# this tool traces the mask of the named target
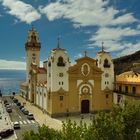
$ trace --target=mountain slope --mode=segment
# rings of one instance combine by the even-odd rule
[[[133,64],[136,63],[140,63],[140,51],[138,51],[134,53],[130,55],[129,55],[114,59],[113,61],[114,63],[114,69],[116,75],[117,73],[117,75],[123,72],[131,70],[133,68]]]

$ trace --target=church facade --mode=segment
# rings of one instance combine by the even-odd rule
[[[75,64],[71,65],[68,54],[66,50],[60,47],[59,40],[56,47],[51,51],[50,55],[47,60],[43,62],[43,67],[40,67],[40,53],[41,45],[39,41],[39,36],[35,29],[29,30],[27,41],[25,45],[26,53],[26,82],[21,83],[20,91],[22,96],[43,110],[51,116],[54,117],[69,115],[79,114],[84,113],[92,113],[103,110],[107,111],[112,109],[113,101],[113,93],[114,71],[114,66],[111,58],[108,52],[105,52],[102,48],[102,51],[98,52],[94,58],[89,58],[86,54],[82,57],[76,60]]]

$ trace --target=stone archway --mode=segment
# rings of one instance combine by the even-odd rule
[[[90,104],[89,100],[82,100],[81,103],[81,113],[89,113],[89,108]]]

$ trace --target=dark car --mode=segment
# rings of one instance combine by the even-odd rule
[[[9,107],[7,108],[6,109],[8,113],[12,113],[12,108]]]
[[[14,99],[14,96],[10,96],[11,99]]]
[[[20,110],[25,107],[22,105],[20,106],[19,107]]]
[[[15,103],[19,102],[18,101],[18,99],[14,98],[13,101]]]
[[[9,101],[6,100],[4,100],[4,104],[5,104]]]
[[[17,106],[21,106],[21,103],[19,102],[16,103]]]
[[[0,132],[0,136],[3,138],[5,138],[13,134],[14,132],[14,130],[12,129],[5,129]]]
[[[27,115],[29,114],[29,111],[25,109],[23,112],[26,116]]]

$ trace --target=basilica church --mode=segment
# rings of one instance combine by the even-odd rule
[[[103,110],[107,111],[112,109],[113,101],[113,94],[114,72],[114,67],[111,56],[102,48],[101,52],[97,52],[96,56],[92,58],[88,57],[86,53],[82,57],[77,59],[74,64],[71,64],[68,53],[65,49],[60,46],[59,39],[56,46],[52,51],[51,49],[50,56],[46,59],[48,60],[43,62],[43,67],[40,67],[40,56],[41,44],[39,40],[39,36],[36,30],[33,27],[28,33],[27,42],[25,43],[26,57],[26,81],[20,84],[20,92],[22,96],[51,116],[54,117],[58,117],[63,116],[80,114],[87,113],[92,113]]]

